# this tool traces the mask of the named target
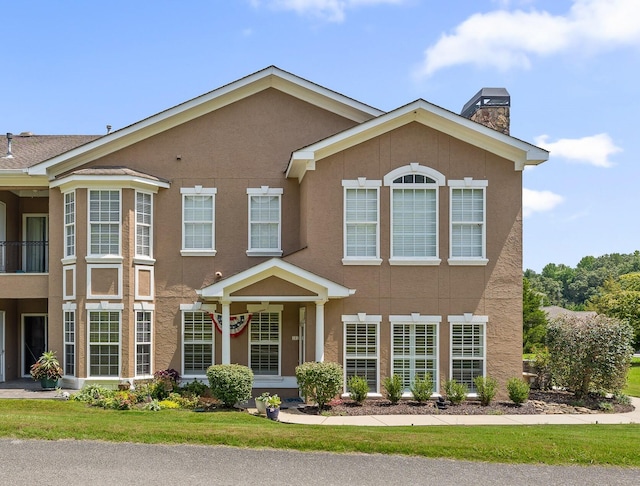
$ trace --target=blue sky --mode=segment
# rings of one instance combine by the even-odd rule
[[[61,1],[1,2],[3,47],[0,113],[0,133],[30,131],[37,134],[103,134],[108,124],[118,129],[273,64],[278,67],[385,111],[421,98],[456,112],[482,87],[506,87],[511,95],[511,135],[552,151],[549,162],[524,172],[524,267],[539,271],[549,262],[575,266],[583,256],[640,250],[639,193],[640,134],[637,127],[640,116],[640,1],[634,0],[319,0],[135,1],[81,2]]]

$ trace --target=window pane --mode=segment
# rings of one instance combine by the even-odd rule
[[[280,324],[281,314],[278,312],[261,312],[252,314],[250,325],[250,358],[251,368],[256,375],[279,375],[280,350]]]
[[[213,364],[213,323],[211,318],[208,313],[202,312],[183,312],[183,353],[184,367],[183,374],[188,375],[205,375],[207,368]]]
[[[393,257],[436,257],[437,231],[436,204],[436,189],[393,189],[392,193],[393,201],[393,224],[392,229]]]
[[[183,215],[184,249],[198,249],[209,250],[213,249],[214,211],[214,200],[213,195],[185,195],[183,199]]]
[[[250,211],[250,219],[249,223],[250,239],[250,249],[269,249],[276,250],[280,249],[280,195],[252,195],[249,197]]]

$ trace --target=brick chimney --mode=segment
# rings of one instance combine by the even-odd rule
[[[510,135],[510,96],[508,92],[505,88],[482,88],[479,92],[464,105],[461,114],[464,117],[498,131],[507,135]]]

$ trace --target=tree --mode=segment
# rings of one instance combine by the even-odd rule
[[[544,311],[540,308],[543,297],[541,293],[533,290],[528,279],[524,277],[523,282],[523,349],[525,353],[531,353],[544,344],[544,340],[546,333],[546,316]]]
[[[587,306],[589,309],[605,315],[627,321],[634,328],[634,347],[640,350],[640,272],[634,272],[616,278],[607,280],[596,295],[589,301]]]
[[[626,383],[626,376],[630,365],[633,349],[631,345],[633,338],[633,330],[627,322],[601,315],[591,316],[579,316],[566,314],[553,319],[549,324],[547,330],[547,345],[549,350],[551,377],[554,383],[571,391],[579,398],[591,392],[620,393]]]

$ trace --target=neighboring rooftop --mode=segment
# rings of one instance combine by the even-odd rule
[[[12,134],[11,145],[11,156],[7,157],[9,149],[8,144],[8,138],[5,136],[0,136],[0,169],[25,169],[50,158],[63,153],[97,139],[101,137],[100,135],[35,135],[29,132],[22,132],[21,134]]]

